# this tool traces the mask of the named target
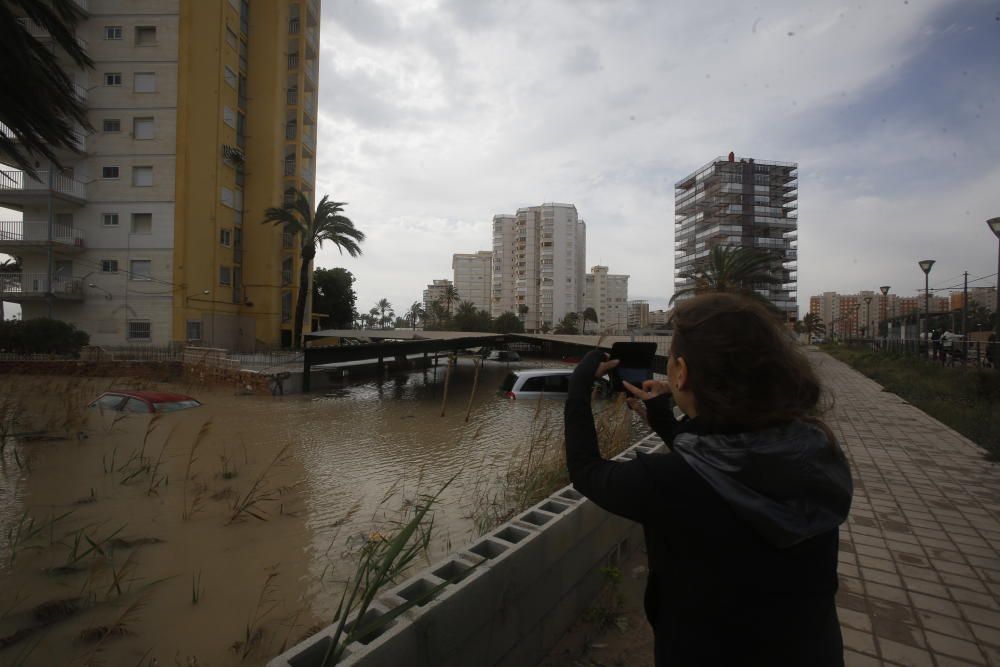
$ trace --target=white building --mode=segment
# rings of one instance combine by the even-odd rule
[[[586,225],[579,219],[575,205],[548,203],[540,206],[520,208],[515,215],[496,215],[493,222],[493,263],[491,313],[494,318],[509,310],[521,316],[527,331],[537,331],[546,326],[553,327],[569,313],[581,313],[583,306]]]
[[[480,251],[476,253],[454,253],[452,265],[454,280],[454,286],[458,294],[459,301],[470,301],[479,309],[490,312],[490,297],[492,270],[492,251]]]
[[[624,333],[628,326],[628,284],[629,276],[622,274],[609,274],[607,266],[594,266],[586,276],[582,311],[588,308],[593,308],[597,314],[598,320],[597,331],[604,333]]]
[[[628,327],[630,330],[635,329],[644,329],[650,326],[649,318],[650,312],[649,305],[646,300],[632,300],[628,302]]]
[[[658,329],[665,328],[668,326],[669,318],[669,311],[661,310],[654,310],[649,312],[648,317],[648,323],[651,328]]]

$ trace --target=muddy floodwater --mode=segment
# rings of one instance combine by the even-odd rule
[[[1,376],[0,541],[0,664],[51,665],[258,665],[330,621],[360,542],[378,536],[419,493],[434,492],[455,476],[437,506],[430,558],[435,559],[477,538],[476,508],[502,481],[511,463],[533,440],[559,440],[562,401],[514,401],[499,396],[497,390],[509,369],[561,365],[539,361],[484,365],[466,422],[474,376],[472,362],[462,359],[451,376],[445,417],[441,416],[445,366],[343,382],[323,393],[279,397],[235,395],[233,390],[97,378]],[[130,387],[178,391],[201,399],[203,407],[154,417],[82,409],[103,390]]]

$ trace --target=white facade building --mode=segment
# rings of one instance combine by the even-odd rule
[[[628,326],[628,284],[629,276],[622,274],[609,274],[607,266],[594,266],[586,276],[582,311],[592,307],[598,315],[597,331],[604,333],[624,333]]]
[[[490,296],[492,273],[492,261],[493,253],[489,251],[480,251],[476,253],[454,253],[452,263],[454,284],[459,300],[472,302],[477,308],[489,312],[491,301]]]
[[[431,311],[431,303],[440,302],[442,306],[445,306],[444,300],[447,289],[453,286],[452,280],[444,279],[434,279],[423,292],[423,306],[424,312],[429,314]],[[451,304],[453,311],[456,304]]]
[[[515,215],[496,215],[493,222],[493,264],[491,313],[494,318],[508,311],[521,315],[526,331],[537,331],[545,327],[553,327],[568,313],[582,311],[585,268],[585,223],[579,219],[575,205],[548,203],[540,206],[520,208]]]

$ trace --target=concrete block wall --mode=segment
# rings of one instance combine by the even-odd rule
[[[593,603],[605,581],[600,569],[611,559],[642,544],[642,526],[610,514],[567,486],[469,545],[381,594],[368,614],[370,619],[387,613],[409,600],[422,600],[389,623],[380,634],[364,644],[355,642],[347,647],[341,665],[359,667],[389,667],[403,664],[418,667],[462,667],[467,665],[513,667],[536,664]],[[268,667],[310,667],[318,665],[336,629],[332,625],[268,662]],[[658,451],[664,444],[656,435],[650,435],[615,458],[623,461],[634,457],[637,451]]]

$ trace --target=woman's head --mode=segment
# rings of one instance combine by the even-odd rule
[[[671,347],[673,374],[683,377],[677,402],[692,401],[697,415],[712,431],[729,432],[753,430],[812,416],[820,399],[821,388],[813,370],[775,314],[765,305],[747,297],[725,293],[713,293],[698,296],[677,304],[672,320],[674,332]]]

